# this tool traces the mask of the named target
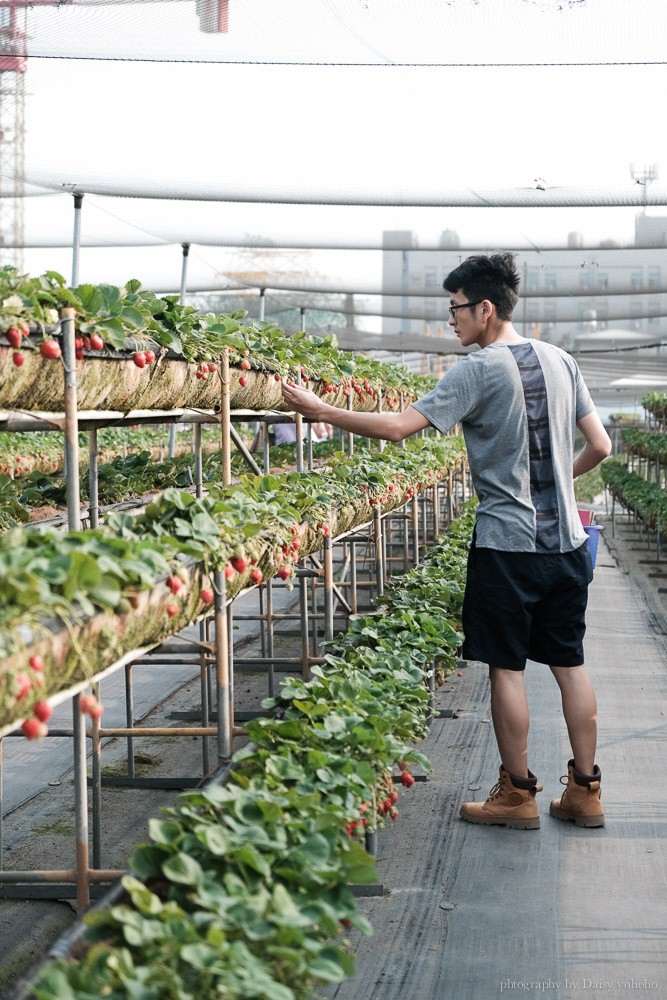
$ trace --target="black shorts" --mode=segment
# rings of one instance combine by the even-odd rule
[[[594,576],[588,542],[569,553],[538,553],[508,552],[476,547],[473,541],[469,556],[462,620],[464,636],[463,657],[505,669],[524,670],[527,658],[554,666],[578,666],[584,663],[583,643],[588,586]]]

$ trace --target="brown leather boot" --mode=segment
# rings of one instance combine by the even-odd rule
[[[599,767],[595,765],[593,775],[585,775],[575,769],[573,760],[569,760],[567,782],[565,776],[561,777],[561,783],[566,784],[566,789],[561,798],[552,800],[550,806],[550,814],[558,819],[571,821],[582,827],[603,827],[605,823],[604,812],[601,802],[601,773]]]
[[[482,803],[470,802],[464,803],[460,809],[460,816],[469,822],[487,825],[499,825],[514,829],[537,829],[541,826],[535,794],[543,789],[529,770],[529,779],[523,779],[512,776],[501,764],[499,771],[499,780],[491,790],[486,801]]]

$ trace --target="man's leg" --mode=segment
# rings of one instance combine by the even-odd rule
[[[604,811],[601,802],[601,772],[595,761],[597,734],[597,709],[595,693],[585,667],[581,665],[576,667],[551,667],[561,692],[563,709],[574,758],[569,761],[567,786],[561,798],[551,800],[550,814],[558,819],[570,821],[581,827],[603,827],[605,822]]]
[[[540,825],[539,813],[535,797],[542,787],[527,766],[527,740],[529,725],[529,714],[524,682],[524,671],[490,667],[492,717],[501,760],[498,783],[493,787],[485,803],[473,802],[464,803],[460,810],[461,817],[469,822],[490,825],[500,825],[517,829],[538,829]]]
[[[597,706],[594,688],[584,665],[573,667],[551,667],[561,692],[563,711],[566,723],[576,769],[583,774],[593,775],[594,771],[597,737]]]
[[[512,775],[522,778],[528,778],[527,751],[527,742],[530,720],[524,680],[524,671],[499,668],[491,666],[489,670],[491,689],[491,713],[501,761],[504,768]]]

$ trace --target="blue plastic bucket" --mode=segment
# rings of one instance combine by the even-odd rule
[[[602,526],[596,525],[587,525],[583,527],[588,537],[589,548],[593,567],[595,567],[598,544],[600,534],[603,530]]]

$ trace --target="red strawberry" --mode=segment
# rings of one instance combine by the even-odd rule
[[[217,365],[214,363],[209,363],[208,366],[208,372],[213,373],[217,372]]]
[[[251,369],[251,365],[250,361],[246,358],[244,358],[241,362],[240,367],[245,370],[249,370]]]
[[[133,356],[133,360],[135,365],[143,370],[147,362],[146,354],[143,352],[136,352]]]
[[[145,351],[145,359],[147,364],[152,364],[155,360],[156,356],[154,352],[150,349]]]
[[[242,573],[247,569],[248,563],[243,557],[239,556],[235,556],[230,560],[231,564],[237,572]]]
[[[25,360],[24,355],[17,351],[13,353],[12,358],[14,365],[19,366],[19,367],[23,365]]]
[[[104,348],[104,342],[102,338],[99,334],[93,334],[89,340],[89,348],[93,350],[100,351]],[[86,346],[86,339],[84,336],[84,349]]]
[[[173,594],[177,594],[183,585],[183,581],[178,576],[172,575],[167,578],[166,584]]]
[[[250,579],[256,584],[260,584],[263,578],[261,570],[257,567],[252,569],[250,575]]]
[[[31,718],[24,721],[21,728],[27,739],[37,739],[45,736],[48,731],[46,725],[35,718]]]
[[[5,334],[7,340],[12,347],[17,348],[21,347],[22,333],[15,327],[9,327]]]
[[[242,387],[246,387],[248,383],[248,379],[246,375],[239,377],[239,385]]]
[[[103,707],[94,696],[82,696],[80,700],[80,707],[82,712],[89,715],[92,719],[99,719],[104,711]]]
[[[279,373],[275,373],[274,376],[274,380],[279,382],[281,379],[281,377]]]
[[[21,673],[16,676],[16,682],[18,686],[18,691],[16,694],[16,700],[18,701],[23,699],[29,692],[31,688],[31,680],[28,674],[24,673]]]
[[[213,602],[214,598],[214,594],[213,591],[206,589],[202,589],[200,592],[200,598],[203,603],[207,605]]]
[[[40,353],[43,358],[48,359],[58,359],[61,355],[61,348],[57,341],[52,339],[44,342],[40,346]]]
[[[174,617],[179,613],[180,609],[179,605],[175,602],[171,602],[165,607],[166,612],[169,617]]]
[[[407,770],[402,772],[401,778],[401,782],[405,788],[411,787],[415,782],[414,777]]]
[[[40,722],[44,723],[51,717],[53,710],[50,704],[45,701],[41,701],[36,703],[33,710],[35,716]]]
[[[84,358],[84,353],[83,348],[76,348],[75,351],[75,356],[76,360],[83,360]]]
[[[128,601],[130,605],[133,609],[137,609],[139,605],[139,595],[135,593],[128,595]]]
[[[42,655],[33,655],[29,661],[29,666],[34,670],[40,672],[44,670],[44,661]]]
[[[231,580],[235,575],[236,571],[232,565],[227,565],[224,570],[225,576],[227,580]]]
[[[277,574],[283,581],[287,579],[291,576],[290,570],[287,566],[283,566],[278,569]]]

